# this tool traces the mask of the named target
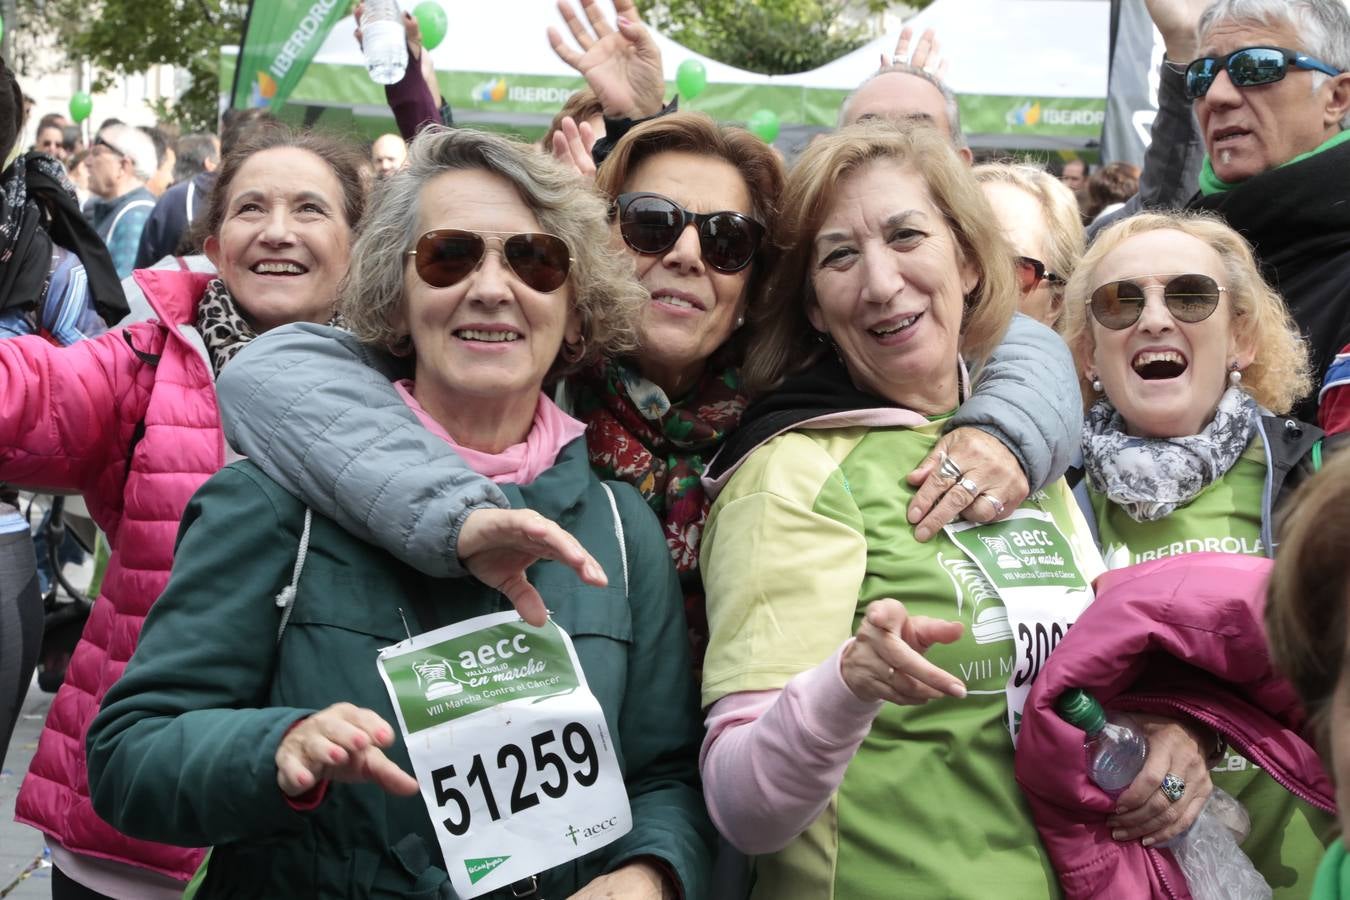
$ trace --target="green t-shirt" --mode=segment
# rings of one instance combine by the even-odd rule
[[[828,658],[859,625],[867,604],[882,597],[900,600],[911,614],[962,621],[967,628],[956,644],[932,646],[927,658],[966,681],[966,699],[943,698],[912,708],[885,703],[825,812],[783,851],[755,860],[755,899],[850,900],[902,897],[1058,897],[1058,883],[1013,774],[1013,743],[1008,729],[1005,687],[1014,665],[1014,643],[1002,602],[945,532],[926,543],[917,543],[905,515],[914,491],[904,478],[936,444],[940,423],[918,428],[857,428],[784,435],[752,454],[714,505],[703,547],[712,636],[705,671],[704,703],[737,691],[781,688],[791,676]],[[1087,580],[1100,567],[1088,528],[1062,480],[1023,506],[1048,512],[1071,546]]]
[[[1266,552],[1261,540],[1262,498],[1265,483],[1266,463],[1262,442],[1258,436],[1229,471],[1204,489],[1188,503],[1161,520],[1138,523],[1123,509],[1089,487],[1089,492],[1098,527],[1105,563],[1112,569],[1189,552],[1224,552],[1263,557]]]
[[[1262,499],[1267,471],[1262,441],[1258,436],[1227,473],[1163,520],[1139,523],[1096,491],[1089,490],[1107,565],[1112,568],[1190,552],[1230,552],[1253,556],[1265,556],[1261,535]],[[1251,815],[1252,828],[1242,848],[1275,891],[1276,900],[1301,900],[1307,896],[1315,870],[1334,831],[1334,817],[1295,798],[1258,767],[1234,751],[1210,771],[1214,784],[1239,800]]]

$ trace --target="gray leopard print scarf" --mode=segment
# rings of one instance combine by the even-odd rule
[[[198,305],[196,325],[204,340],[211,362],[214,375],[218,376],[222,368],[241,350],[258,335],[244,316],[229,291],[220,279],[212,279]],[[344,328],[344,322],[339,314],[335,313],[326,325]]]
[[[1261,410],[1253,398],[1238,387],[1229,387],[1222,397],[1212,421],[1197,435],[1172,438],[1145,438],[1126,435],[1124,420],[1106,398],[1099,400],[1089,411],[1083,426],[1082,442],[1085,466],[1091,487],[1122,508],[1137,522],[1158,521],[1191,500],[1209,485],[1229,471],[1247,447],[1257,427]]]

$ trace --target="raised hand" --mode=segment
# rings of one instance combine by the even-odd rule
[[[468,515],[460,531],[457,552],[466,569],[477,579],[504,594],[525,621],[536,627],[547,622],[547,611],[542,598],[525,576],[526,569],[541,558],[561,561],[577,572],[584,582],[597,586],[607,585],[607,578],[603,569],[570,533],[532,510],[477,509]]]
[[[934,30],[929,28],[922,33],[911,55],[910,44],[913,38],[913,28],[905,25],[900,34],[893,55],[888,59],[883,53],[881,57],[880,68],[885,69],[894,64],[905,63],[932,73],[941,79],[945,78],[949,65],[949,60],[941,57],[940,46]]]
[[[560,121],[558,130],[554,133],[550,150],[554,157],[588,180],[594,180],[596,169],[591,150],[598,137],[588,121],[578,123],[568,115]]]
[[[1179,63],[1188,63],[1197,56],[1197,33],[1200,16],[1212,0],[1145,0],[1145,5],[1151,18],[1163,37],[1168,60]]]
[[[558,8],[578,46],[569,45],[554,26],[547,29],[550,44],[557,55],[583,75],[600,101],[605,115],[612,118],[644,118],[658,113],[664,104],[665,85],[659,48],[643,24],[633,0],[615,0],[616,21],[613,27],[608,23],[595,0],[579,0],[590,26],[582,22],[568,0],[559,0]]]

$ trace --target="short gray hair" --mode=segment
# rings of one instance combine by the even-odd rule
[[[933,85],[943,96],[952,144],[958,149],[966,147],[967,143],[961,125],[958,99],[955,93],[941,78],[925,69],[905,63],[892,63],[867,78],[847,96],[841,105],[837,127],[841,128],[847,125],[847,114],[848,108],[856,96],[867,84],[881,76],[894,73],[913,75]]]
[[[132,162],[134,176],[142,181],[148,180],[158,169],[158,159],[153,141],[148,134],[137,128],[122,123],[105,127],[100,131],[98,136]]]
[[[574,307],[580,314],[585,345],[582,357],[566,365],[555,363],[551,379],[591,362],[637,349],[637,324],[650,296],[636,280],[632,259],[612,248],[605,200],[572,172],[532,146],[497,134],[435,126],[424,129],[410,144],[407,166],[381,182],[360,235],[353,246],[351,264],[339,292],[338,307],[351,331],[363,341],[392,348],[404,337],[390,324],[394,313],[402,307],[409,252],[417,241],[422,190],[428,181],[447,171],[478,170],[493,173],[511,182],[545,231],[564,239],[574,260],[569,277]]]
[[[1198,26],[1198,33],[1201,43],[1217,24],[1228,21],[1250,22],[1265,25],[1288,23],[1298,35],[1300,44],[1297,48],[1343,72],[1350,71],[1350,10],[1344,0],[1214,0],[1201,15]],[[1314,91],[1331,76],[1313,71]],[[1350,112],[1339,122],[1342,130],[1350,128]]]

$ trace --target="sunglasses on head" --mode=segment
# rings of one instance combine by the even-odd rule
[[[1227,290],[1209,276],[1198,274],[1181,274],[1173,277],[1162,286],[1163,299],[1169,314],[1178,321],[1193,324],[1207,319],[1216,309],[1222,292]],[[1093,316],[1103,327],[1113,330],[1122,330],[1135,324],[1140,318],[1145,307],[1147,288],[1132,280],[1122,280],[1103,284],[1094,291],[1088,301]]]
[[[1036,288],[1043,279],[1053,285],[1062,285],[1066,283],[1062,277],[1047,270],[1045,264],[1041,261],[1030,257],[1018,256],[1014,261],[1021,291],[1025,294]]]
[[[697,225],[702,259],[715,270],[727,273],[740,271],[750,264],[758,251],[765,232],[764,226],[746,215],[731,211],[693,213],[661,194],[633,192],[620,194],[611,210],[612,215],[617,215],[621,235],[628,246],[641,254],[662,254],[675,245],[684,229],[691,224]]]
[[[420,278],[428,285],[438,288],[450,287],[468,277],[481,263],[487,251],[485,236],[496,238],[504,262],[520,281],[535,291],[549,293],[556,291],[567,281],[573,259],[566,244],[559,236],[543,233],[474,232],[457,229],[438,229],[426,233],[419,238],[415,249],[405,254],[415,258],[415,268]]]
[[[1221,70],[1226,70],[1233,85],[1239,88],[1253,87],[1278,82],[1285,77],[1290,66],[1321,72],[1333,76],[1341,74],[1340,70],[1298,51],[1276,47],[1246,47],[1222,56],[1200,58],[1190,62],[1185,71],[1185,95],[1191,101],[1204,97]]]
[[[103,137],[96,137],[93,143],[93,147],[101,147],[106,149],[121,158],[126,158],[126,154],[122,152],[119,148],[108,142]]]

